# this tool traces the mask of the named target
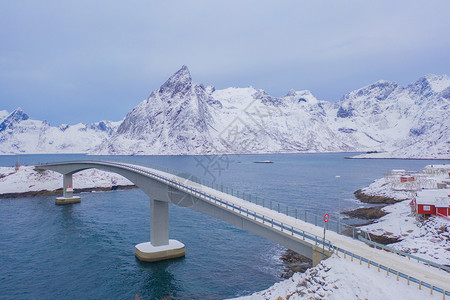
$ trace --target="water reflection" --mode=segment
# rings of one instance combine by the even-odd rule
[[[138,295],[145,299],[162,299],[166,297],[174,298],[178,298],[177,295],[182,290],[181,284],[169,270],[171,265],[181,263],[185,260],[184,256],[180,258],[164,261],[150,263],[141,261],[136,258],[136,262],[146,276],[142,282]]]

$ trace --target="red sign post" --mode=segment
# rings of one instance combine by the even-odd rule
[[[329,218],[329,214],[325,214],[323,218],[324,222],[324,228],[323,243],[323,259],[325,256],[324,252],[325,244],[325,238],[326,228],[326,224],[329,220],[330,216]]]

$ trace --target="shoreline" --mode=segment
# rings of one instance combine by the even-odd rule
[[[356,218],[369,221],[361,224],[352,224],[356,227],[360,227],[370,225],[376,223],[380,219],[389,214],[383,209],[391,205],[402,202],[407,199],[397,200],[391,197],[382,196],[378,195],[370,195],[363,192],[362,193],[362,189],[359,189],[354,192],[355,197],[362,203],[371,204],[376,204],[376,206],[358,208],[346,211],[340,212],[352,218]],[[399,237],[389,237],[384,234],[380,235],[373,234],[375,233],[370,233],[371,240],[380,244],[387,245],[395,243],[400,241],[402,239]]]
[[[4,193],[0,194],[0,199],[28,198],[34,197],[47,196],[62,196],[63,192],[62,188],[54,190],[48,190],[30,191],[26,192]],[[110,191],[117,190],[125,190],[139,188],[135,185],[114,185],[116,186],[102,187],[80,188],[75,188],[73,194],[77,194],[85,192]]]
[[[408,158],[390,157],[355,157],[347,156],[349,157],[344,157],[344,159],[383,159],[400,160],[450,160],[450,158]]]
[[[33,155],[74,155],[97,156],[111,156],[115,157],[124,156],[164,156],[211,156],[234,155],[240,156],[255,155],[264,155],[287,154],[331,154],[335,153],[348,154],[354,154],[354,156],[345,156],[344,159],[382,159],[405,160],[450,160],[450,157],[440,157],[442,158],[430,157],[359,157],[357,156],[368,154],[363,151],[346,152],[348,151],[323,151],[319,152],[306,150],[307,151],[280,151],[268,152],[257,152],[253,153],[243,152],[227,152],[207,153],[189,154],[185,153],[173,154],[144,154],[140,153],[126,154],[125,153],[119,154],[101,154],[86,152],[68,152],[46,153],[0,153],[0,156],[10,156]]]
[[[383,196],[377,195],[373,195],[367,194],[362,191],[362,189],[358,189],[353,193],[358,200],[363,203],[372,204],[394,204],[402,201],[406,199],[402,199],[398,200],[397,199],[390,197]]]

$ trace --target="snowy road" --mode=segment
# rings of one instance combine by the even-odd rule
[[[323,228],[308,223],[234,196],[169,173],[146,167],[114,162],[98,162],[80,161],[81,164],[92,163],[94,168],[101,168],[101,165],[117,167],[130,170],[156,180],[181,191],[192,195],[197,198],[210,203],[235,214],[239,214],[242,218],[247,219],[264,227],[270,227],[275,230],[279,230],[281,234],[303,243],[305,239],[313,245],[315,245],[322,240]],[[376,266],[381,265],[392,270],[391,274],[402,273],[432,286],[446,291],[450,296],[450,274],[443,270],[438,269],[393,253],[373,248],[362,242],[328,230],[327,240],[331,242],[333,247],[337,247],[356,256],[360,256],[364,259],[370,260]],[[378,267],[370,267],[366,272],[377,272]],[[416,284],[411,284],[411,288],[417,288]],[[391,280],[397,280],[393,275]]]
[[[328,230],[326,238],[334,245],[349,252],[367,259],[376,264],[383,265],[393,270],[406,274],[419,280],[430,284],[446,291],[450,291],[450,274],[444,270],[440,270],[434,267],[427,266],[414,260],[410,260],[405,257],[379,249],[373,248],[362,242],[340,234]],[[317,236],[323,236],[323,228],[286,215],[247,201],[209,187],[201,186],[197,183],[168,173],[148,168],[141,167],[146,171],[151,172],[178,182],[184,185],[189,186],[193,189],[201,189],[202,192],[224,200],[246,209],[253,211],[284,224],[288,227],[298,228]],[[366,272],[377,272],[377,268],[372,266]],[[417,285],[411,283],[411,288],[417,288]],[[350,255],[346,257],[350,260]],[[394,275],[392,280],[396,280]]]

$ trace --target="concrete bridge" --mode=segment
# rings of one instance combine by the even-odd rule
[[[169,203],[190,208],[217,218],[282,245],[311,259],[315,266],[322,259],[330,256],[334,253],[365,263],[369,266],[378,266],[378,271],[387,269],[387,274],[393,274],[412,282],[417,283],[421,287],[428,287],[445,295],[450,295],[450,278],[447,268],[442,269],[428,266],[402,254],[398,255],[389,251],[378,250],[371,242],[366,243],[331,231],[327,231],[327,240],[323,236],[323,227],[314,225],[263,206],[244,200],[240,198],[170,173],[146,167],[123,163],[99,161],[76,161],[38,165],[37,169],[52,170],[63,174],[64,195],[56,200],[58,204],[80,202],[79,197],[73,196],[72,174],[86,169],[95,168],[117,173],[127,178],[145,192],[150,198],[151,209],[150,218],[150,242],[145,242],[135,246],[135,255],[142,261],[154,261],[179,257],[185,255],[185,247],[181,242],[169,239]]]
[[[38,165],[38,169],[55,171],[63,174],[63,196],[56,199],[56,204],[66,204],[80,202],[80,197],[74,196],[72,175],[80,171],[92,168],[101,169],[119,174],[130,180],[148,195],[150,199],[150,242],[141,243],[135,246],[135,255],[142,261],[155,261],[184,256],[186,247],[180,242],[169,238],[169,203],[196,210],[268,239],[295,251],[313,260],[314,265],[332,254],[332,246],[330,242],[322,237],[308,232],[279,221],[276,217],[271,215],[274,211],[254,204],[220,191],[199,184],[190,180],[168,173],[145,167],[122,163],[98,161],[75,161]]]

